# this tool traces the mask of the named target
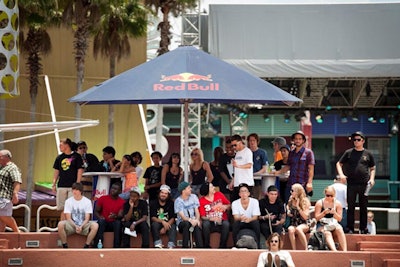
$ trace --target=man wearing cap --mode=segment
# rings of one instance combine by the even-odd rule
[[[198,197],[194,194],[192,194],[190,184],[184,181],[178,185],[178,189],[180,196],[175,200],[174,204],[175,212],[177,215],[177,223],[180,233],[182,233],[183,240],[182,247],[187,248],[192,247],[191,233],[193,232],[196,244],[196,248],[203,248],[202,232],[200,228],[201,226],[199,207],[200,206]]]
[[[174,248],[176,241],[176,234],[177,234],[175,221],[176,215],[174,209],[174,202],[170,199],[171,190],[168,185],[161,185],[159,190],[158,199],[153,199],[150,203],[151,231],[154,243],[154,247],[159,248],[163,247],[162,241],[159,235],[168,234],[168,248]]]
[[[98,158],[93,154],[89,153],[87,153],[88,149],[88,147],[85,141],[79,141],[77,144],[77,152],[81,155],[83,163],[84,171],[87,172],[93,172],[100,171]],[[87,198],[92,199],[93,185],[93,177],[89,176],[82,176],[81,181],[82,184],[84,188],[84,194]]]
[[[18,194],[22,181],[21,177],[21,173],[19,169],[16,164],[11,161],[12,155],[9,150],[0,150],[0,223],[1,221],[0,231],[4,231],[6,226],[11,227],[14,232],[19,232],[17,224],[15,220],[12,216],[13,208],[13,204],[18,204]]]
[[[354,214],[357,196],[358,194],[360,213],[360,233],[368,234],[367,225],[367,215],[368,197],[366,192],[367,186],[373,187],[375,183],[375,162],[372,153],[364,148],[365,138],[364,134],[359,131],[352,134],[351,137],[354,147],[345,151],[341,158],[339,160],[336,165],[339,178],[347,178],[347,199],[348,203],[347,220],[347,225],[350,234],[354,232],[354,222],[355,218]]]
[[[279,171],[275,172],[279,174],[285,173],[290,170],[290,174],[289,176],[285,194],[285,204],[288,200],[290,195],[291,186],[296,183],[300,184],[304,187],[307,194],[311,196],[313,188],[312,181],[313,183],[315,161],[314,154],[312,150],[305,147],[306,139],[305,135],[302,131],[298,131],[291,135],[291,138],[296,148],[290,151],[288,161],[286,166]]]
[[[227,212],[230,208],[230,202],[223,193],[215,191],[215,186],[211,183],[207,182],[202,185],[200,189],[200,193],[202,196],[199,201],[200,203],[200,207],[199,209],[202,221],[202,226],[204,241],[204,248],[210,248],[210,232],[217,232],[221,233],[220,239],[219,248],[227,248],[227,242],[229,234],[229,229],[230,225],[228,220],[228,216]]]
[[[123,209],[123,223],[124,233],[122,237],[122,248],[130,248],[130,235],[125,233],[125,228],[127,228],[132,232],[140,233],[142,238],[142,248],[149,248],[149,227],[147,223],[148,211],[148,203],[144,200],[140,199],[141,192],[139,187],[131,187],[129,199],[125,203]]]
[[[282,155],[280,149],[281,147],[286,145],[286,141],[285,138],[281,137],[277,137],[271,142],[273,147],[274,152],[273,155],[274,163],[283,159]]]
[[[80,183],[82,178],[82,174],[84,170],[83,161],[81,156],[77,153],[73,151],[73,142],[68,138],[60,140],[59,146],[61,153],[55,160],[53,166],[54,171],[53,178],[52,191],[57,192],[56,196],[57,210],[61,211],[61,220],[66,220],[63,212],[66,199],[72,196],[72,184],[76,182]]]
[[[108,231],[114,233],[113,248],[119,248],[121,241],[121,220],[123,216],[123,207],[125,202],[126,201],[119,197],[121,190],[122,185],[119,183],[115,183],[111,186],[110,193],[107,195],[101,196],[96,203],[94,214],[98,221],[99,227],[94,243],[97,245],[100,239],[104,245],[104,232]]]

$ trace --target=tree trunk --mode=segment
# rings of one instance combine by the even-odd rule
[[[110,146],[114,146],[114,105],[109,105],[108,124],[108,145]],[[115,75],[115,71],[116,59],[115,55],[111,54],[110,53],[110,58],[109,62],[110,68],[110,78],[114,77]]]

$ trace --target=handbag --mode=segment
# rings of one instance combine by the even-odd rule
[[[325,218],[325,217],[320,220],[320,224],[325,228],[323,229],[327,231],[331,231],[335,230],[338,224],[338,221],[334,218]]]

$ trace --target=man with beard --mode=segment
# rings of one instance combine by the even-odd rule
[[[313,185],[314,169],[315,161],[314,154],[312,150],[305,147],[306,139],[305,135],[302,131],[298,131],[291,135],[291,138],[296,148],[290,151],[288,160],[287,165],[280,170],[274,173],[279,174],[285,173],[290,170],[290,174],[289,176],[285,194],[285,202],[287,202],[291,194],[290,191],[292,185],[298,183],[302,185],[305,190],[307,195],[312,196],[313,189]]]
[[[176,240],[176,234],[177,234],[175,221],[176,215],[174,211],[174,202],[170,198],[171,190],[168,185],[161,185],[160,190],[158,195],[158,199],[152,200],[150,203],[151,230],[154,243],[155,248],[162,248],[163,246],[160,236],[164,234],[168,234],[168,248],[174,248]]]

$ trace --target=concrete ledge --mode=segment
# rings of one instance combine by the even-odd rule
[[[120,249],[116,250],[112,249],[26,249],[14,250],[11,249],[7,250],[0,250],[1,266],[8,266],[8,259],[18,259],[23,261],[23,266],[52,266],[65,267],[69,266],[80,267],[85,267],[95,265],[96,267],[123,266],[131,266],[133,262],[135,266],[149,267],[156,266],[181,266],[181,259],[190,259],[194,260],[193,266],[217,266],[221,267],[242,266],[256,266],[259,255],[263,250],[202,249]],[[383,266],[385,259],[395,260],[400,258],[398,254],[390,253],[386,253],[385,257],[374,257],[373,253],[369,252],[340,252],[318,251],[290,251],[296,266],[320,267],[321,266],[349,266],[351,261],[363,261],[366,267]]]
[[[392,249],[397,250],[400,252],[400,242],[380,241],[358,241],[357,244],[357,250],[367,250],[371,249],[378,250],[388,250],[386,249],[394,250]]]
[[[383,261],[384,263],[383,267],[396,267],[400,266],[400,259],[386,259]]]

